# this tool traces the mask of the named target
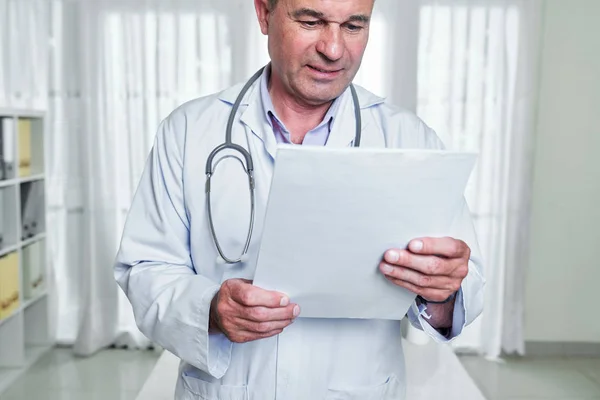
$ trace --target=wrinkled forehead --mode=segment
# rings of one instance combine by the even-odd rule
[[[277,0],[277,7],[281,7],[285,12],[292,16],[298,14],[302,11],[308,11],[313,14],[321,16],[324,19],[335,21],[344,21],[356,16],[361,16],[369,18],[371,16],[375,0]]]

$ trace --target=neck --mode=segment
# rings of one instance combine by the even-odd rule
[[[319,105],[312,105],[301,102],[296,98],[287,93],[279,80],[271,76],[269,80],[268,90],[276,112],[290,132],[291,139],[293,143],[301,143],[308,132],[313,129],[322,121],[332,102]]]

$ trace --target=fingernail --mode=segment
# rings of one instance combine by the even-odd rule
[[[280,306],[283,307],[287,306],[289,303],[289,298],[287,297],[282,297],[280,302]]]
[[[423,242],[418,240],[413,242],[412,242],[411,246],[414,251],[421,251],[423,248]]]
[[[300,314],[300,309],[298,305],[296,305],[293,310],[293,316],[296,317]]]
[[[387,274],[391,273],[393,271],[393,267],[387,264],[383,264],[382,267],[382,271]]]
[[[390,262],[396,262],[398,261],[400,256],[398,252],[394,250],[392,250],[387,253],[387,261]]]

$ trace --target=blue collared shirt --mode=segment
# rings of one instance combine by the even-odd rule
[[[263,109],[266,118],[273,131],[278,143],[292,144],[290,137],[290,133],[276,113],[268,88],[268,83],[270,75],[270,66],[268,66],[260,80],[260,93],[262,101]],[[303,140],[303,145],[307,145],[324,146],[327,142],[335,116],[339,107],[340,99],[339,96],[332,104],[320,124],[307,133]]]

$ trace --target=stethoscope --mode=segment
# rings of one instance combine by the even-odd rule
[[[211,233],[220,257],[217,262],[232,264],[246,261],[248,249],[250,244],[254,225],[255,197],[254,194],[255,185],[253,175],[253,164],[252,157],[248,151],[241,146],[232,142],[232,127],[239,107],[244,96],[252,85],[262,74],[266,67],[262,67],[247,82],[239,94],[230,113],[226,129],[226,141],[214,149],[208,156],[206,167],[206,184],[205,188],[207,197],[208,215]],[[250,221],[246,240],[243,251],[240,257],[236,258],[230,258],[226,256],[218,240],[214,227],[211,206],[211,195],[210,186],[211,178],[216,168],[217,164],[225,158],[233,158],[239,161],[248,177],[248,181],[251,199]],[[361,120],[360,107],[357,94],[354,87],[351,83],[350,86],[354,105],[355,119],[355,138],[353,144],[354,147],[359,147],[361,138]],[[243,160],[233,155],[228,155],[220,159],[213,169],[213,160],[217,154],[224,150],[232,150],[241,154],[245,160],[245,166]]]

